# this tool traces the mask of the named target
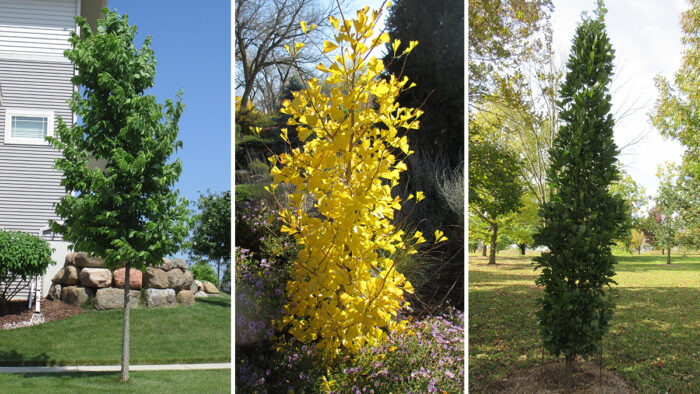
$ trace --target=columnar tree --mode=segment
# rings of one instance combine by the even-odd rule
[[[569,70],[561,87],[559,104],[562,123],[550,154],[551,160],[548,176],[552,192],[549,201],[542,206],[543,226],[534,238],[536,244],[545,246],[550,250],[535,259],[535,264],[541,271],[536,283],[544,288],[543,296],[538,300],[541,307],[536,314],[539,328],[545,348],[554,355],[564,354],[566,358],[566,387],[571,388],[573,365],[576,355],[590,356],[599,349],[601,339],[608,329],[614,306],[604,287],[613,284],[615,258],[610,249],[620,232],[625,216],[625,207],[622,199],[610,193],[610,186],[619,176],[616,166],[618,151],[613,139],[614,122],[611,113],[611,97],[608,91],[611,80],[614,53],[606,33],[604,18],[605,10],[600,2],[596,19],[585,18],[577,28],[567,66]]]
[[[64,53],[75,65],[77,72],[72,82],[79,87],[70,101],[71,110],[83,121],[68,127],[60,118],[56,138],[48,138],[54,147],[62,151],[63,157],[56,159],[55,167],[63,173],[62,184],[68,192],[56,206],[56,214],[63,219],[62,223],[52,222],[51,229],[73,244],[74,249],[102,256],[108,268],[125,267],[124,318],[121,381],[128,381],[130,316],[128,307],[130,269],[162,264],[162,258],[177,251],[189,228],[187,203],[173,187],[180,175],[182,166],[179,159],[173,161],[169,158],[182,144],[177,138],[179,121],[183,108],[182,101],[157,103],[155,97],[143,92],[154,85],[155,59],[148,37],[140,49],[134,47],[135,26],[129,26],[127,18],[103,8],[104,18],[99,21],[94,33],[83,18],[76,18],[82,34],[72,33],[70,40],[73,47]]]

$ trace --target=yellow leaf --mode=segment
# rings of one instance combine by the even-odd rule
[[[424,198],[424,193],[422,191],[418,191],[416,194],[416,198],[418,202],[423,200],[425,197]]]
[[[401,43],[401,40],[397,39],[396,38],[392,44],[392,47],[394,55],[395,56],[398,49]]]
[[[296,43],[295,46],[295,52],[297,52],[306,45],[303,43]]]
[[[335,44],[327,40],[325,40],[324,43],[323,52],[326,53],[327,53],[334,50],[335,49],[339,47]]]
[[[386,31],[379,36],[379,40],[385,43],[391,42],[390,41],[390,37],[388,33]]]
[[[306,33],[307,33],[307,25],[305,21],[301,21],[300,24],[303,32]]]
[[[439,230],[435,230],[435,243],[439,243],[442,242],[447,241],[447,237],[445,237],[443,232]]]

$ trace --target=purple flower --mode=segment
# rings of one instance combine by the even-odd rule
[[[272,328],[268,328],[266,332],[268,336],[269,337],[273,336],[274,332],[274,329]]]
[[[275,294],[278,295],[278,296],[282,294],[282,293],[281,289],[277,288],[275,290]]]
[[[262,329],[265,325],[265,324],[262,320],[258,320],[256,324],[258,328]]]
[[[258,280],[256,283],[256,287],[259,289],[263,289],[263,287],[264,285],[262,280]]]
[[[453,379],[454,379],[455,375],[449,370],[445,370],[445,374],[448,378]]]

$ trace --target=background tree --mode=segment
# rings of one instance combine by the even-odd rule
[[[609,192],[610,184],[618,179],[617,160],[618,150],[613,139],[613,118],[611,114],[611,97],[608,91],[611,80],[614,53],[605,30],[603,4],[599,2],[596,19],[585,18],[577,28],[567,66],[569,70],[560,90],[560,118],[563,122],[550,153],[551,166],[548,175],[552,190],[552,195],[541,211],[545,223],[535,237],[535,244],[546,246],[550,251],[534,259],[536,267],[541,270],[536,283],[544,288],[543,296],[538,300],[542,308],[536,312],[540,332],[545,348],[554,355],[564,354],[566,358],[566,388],[571,389],[573,365],[576,354],[585,356],[595,353],[603,336],[607,332],[614,305],[603,289],[613,283],[615,260],[611,251],[612,242],[619,234],[625,213],[624,201]]]
[[[230,191],[215,193],[208,191],[204,194],[200,194],[197,204],[198,213],[194,217],[194,226],[190,240],[190,251],[194,256],[204,257],[216,266],[216,280],[223,285],[222,273],[230,269],[231,253],[231,196]]]
[[[673,84],[660,74],[654,80],[659,93],[659,97],[654,108],[650,114],[650,119],[654,127],[658,129],[663,136],[677,139],[687,148],[684,154],[684,161],[687,167],[696,178],[700,178],[700,97],[697,93],[700,89],[700,79],[696,78],[700,71],[700,42],[697,38],[700,33],[700,3],[696,0],[691,0],[689,9],[682,14],[680,23],[683,34],[682,42],[685,47],[681,61],[680,69],[674,75]]]
[[[534,240],[534,235],[537,231],[539,227],[540,221],[538,214],[539,205],[537,200],[531,192],[527,191],[523,194],[521,201],[521,206],[517,211],[512,213],[505,218],[503,225],[501,225],[502,233],[512,239],[519,248],[521,255],[525,255],[527,247],[535,247]]]
[[[624,224],[619,240],[628,253],[632,245],[633,230],[639,232],[642,226],[642,222],[644,217],[644,207],[648,204],[648,199],[645,188],[635,182],[633,178],[618,166],[618,170],[620,174],[619,179],[611,184],[610,189],[611,193],[618,196],[624,201],[627,206]],[[635,234],[636,239],[635,244],[639,247],[639,234]]]
[[[455,0],[439,1],[397,0],[390,7],[385,29],[392,40],[386,44],[383,61],[386,67],[383,77],[388,81],[393,76],[405,75],[417,85],[400,93],[398,100],[401,106],[421,109],[423,113],[419,132],[399,131],[407,136],[409,144],[416,153],[406,158],[407,170],[401,177],[398,194],[403,198],[422,190],[426,200],[411,210],[399,213],[397,223],[405,219],[409,226],[419,228],[424,234],[433,234],[436,229],[444,231],[448,240],[433,248],[423,261],[423,266],[429,266],[435,277],[425,283],[436,288],[417,289],[417,293],[435,293],[434,299],[441,300],[446,293],[454,306],[462,309],[464,301],[464,180],[464,15],[464,2]],[[399,40],[398,53],[409,47],[416,41],[420,43],[407,58],[393,59],[395,40]]]
[[[184,106],[179,98],[175,103],[168,99],[164,104],[157,103],[155,97],[143,93],[154,85],[155,59],[148,37],[139,50],[133,44],[136,26],[129,26],[127,18],[103,8],[105,17],[97,22],[97,31],[93,33],[84,18],[76,17],[82,35],[72,33],[70,40],[72,49],[66,51],[67,58],[75,65],[77,73],[71,81],[81,89],[74,93],[70,102],[71,110],[83,121],[69,127],[59,118],[56,138],[48,138],[53,145],[62,152],[63,157],[56,159],[55,167],[65,175],[61,182],[67,192],[56,206],[56,214],[63,219],[63,223],[51,222],[51,229],[73,244],[74,249],[101,256],[109,268],[125,267],[124,318],[121,381],[129,381],[129,273],[131,267],[142,269],[147,265],[162,265],[162,257],[177,252],[189,229],[187,203],[173,187],[183,169],[180,160],[171,161],[170,157],[182,144],[177,138],[179,121]],[[92,167],[90,157],[106,163],[103,169]]]
[[[469,139],[469,209],[489,226],[491,234],[489,264],[495,264],[499,224],[498,219],[518,209],[522,205],[521,198],[524,190],[519,181],[517,169],[519,162],[514,152],[495,141],[482,137],[481,129],[471,129]]]
[[[394,51],[391,42],[387,44],[384,62],[387,66],[387,72],[393,75],[407,75],[416,83],[415,87],[402,93],[398,100],[402,106],[421,108],[424,112],[421,122],[421,132],[407,134],[412,147],[420,147],[424,154],[433,157],[438,154],[444,155],[450,167],[460,164],[463,159],[463,145],[458,142],[463,141],[464,115],[464,25],[463,0],[397,0],[390,9],[386,24],[386,29],[392,40],[400,40],[399,52],[410,45],[410,41],[417,41],[421,44],[414,49],[411,56],[401,61],[392,61]]]
[[[311,0],[237,0],[235,6],[235,50],[236,66],[241,71],[237,73],[236,89],[241,89],[241,107],[245,108],[254,95],[256,87],[272,86],[276,91],[267,95],[276,98],[279,94],[279,90],[293,72],[309,75],[304,66],[318,63],[320,56],[312,51],[301,53],[293,60],[286,50],[285,45],[293,47],[295,43],[322,42],[328,17],[337,13],[336,3],[331,1]],[[314,24],[320,26],[307,37],[299,28],[300,21],[304,21],[310,26]],[[267,82],[259,80],[267,77]]]

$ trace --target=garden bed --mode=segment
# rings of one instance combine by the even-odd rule
[[[85,311],[81,306],[70,305],[59,301],[51,301],[44,298],[40,302],[41,314],[45,322],[63,319],[79,315]],[[13,324],[30,321],[35,309],[34,304],[30,310],[27,299],[20,301],[12,301],[8,303],[8,311],[5,315],[0,315],[0,329],[5,329],[5,327]]]

